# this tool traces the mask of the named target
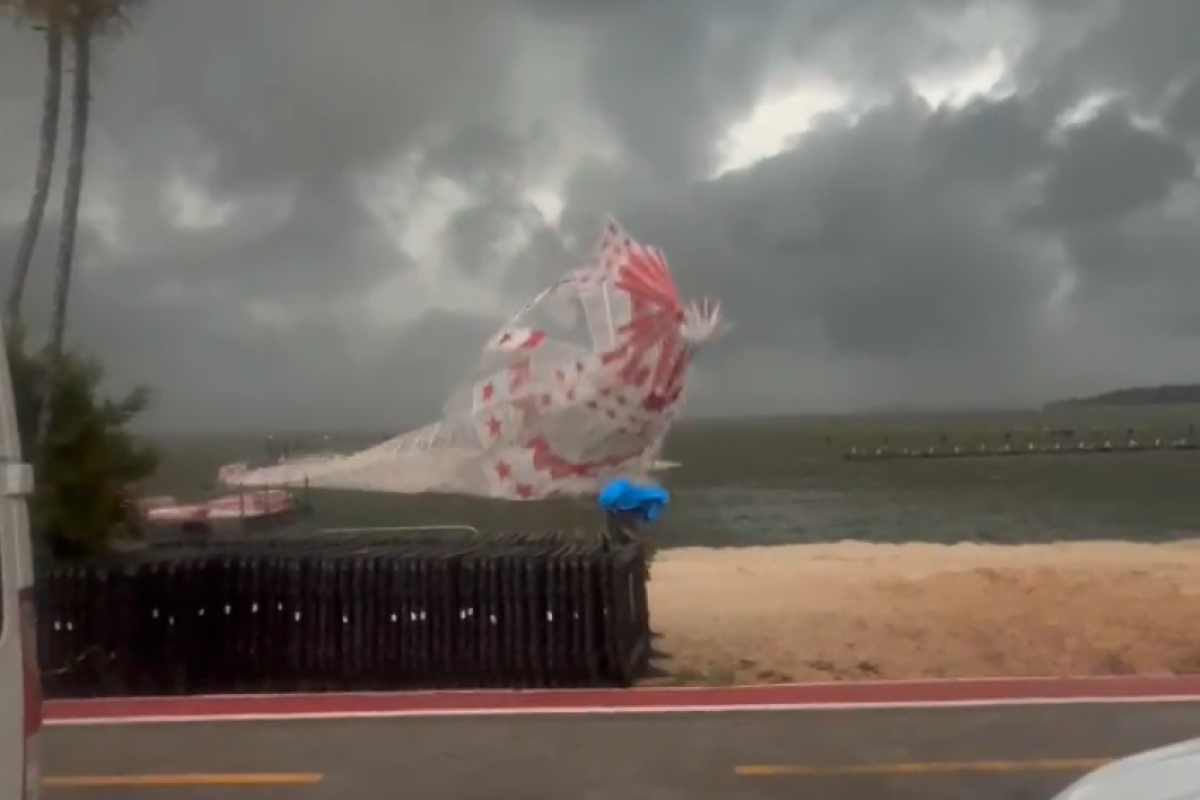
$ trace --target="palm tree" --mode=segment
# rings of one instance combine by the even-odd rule
[[[55,264],[55,280],[53,294],[47,389],[38,418],[38,443],[44,442],[49,431],[53,404],[51,395],[57,379],[56,371],[63,351],[80,203],[84,179],[84,165],[89,121],[93,39],[97,34],[126,28],[131,10],[141,0],[52,0],[65,4],[65,25],[71,45],[73,66],[71,101],[72,116],[67,166],[63,199],[60,239]]]
[[[64,32],[63,17],[64,4],[59,0],[0,0],[0,11],[14,16],[19,22],[30,21],[45,33],[45,66],[42,115],[39,139],[40,143],[34,188],[17,252],[5,306],[4,322],[8,330],[20,322],[21,306],[35,247],[45,214],[53,171],[58,134],[61,100]]]

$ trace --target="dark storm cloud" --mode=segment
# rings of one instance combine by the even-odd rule
[[[455,212],[438,221],[443,271],[490,283],[502,276],[509,301],[519,302],[563,269],[564,245],[582,245],[603,212],[614,210],[636,236],[665,247],[685,295],[719,295],[737,327],[700,361],[694,408],[705,411],[781,411],[873,406],[899,401],[988,405],[1034,401],[1142,380],[1185,380],[1200,363],[1181,343],[1200,333],[1200,319],[1190,311],[1200,247],[1192,222],[1200,207],[1189,142],[1200,136],[1200,54],[1190,41],[1199,4],[988,0],[522,0],[507,2],[259,0],[163,0],[101,56],[89,189],[94,205],[117,210],[113,221],[84,232],[71,330],[110,359],[115,382],[151,381],[162,390],[161,424],[193,427],[417,424],[427,419],[472,360],[491,322],[438,310],[390,327],[365,310],[371,302],[430,304],[412,292],[379,295],[421,257],[402,248],[398,231],[437,201],[413,188],[448,181],[456,185]],[[798,80],[842,87],[852,98],[853,112],[827,114],[774,158],[713,178],[729,129],[764,97]],[[41,62],[37,42],[0,33],[0,198],[24,197],[32,178]],[[913,93],[912,81],[952,76],[993,50],[1018,60],[1011,95],[934,109]],[[579,58],[579,82],[568,101],[536,95],[541,76],[518,71],[525,55],[552,52]],[[528,192],[563,169],[568,173],[561,235],[546,229]],[[182,226],[174,185],[190,186],[225,212],[205,227]],[[1099,92],[1114,95],[1091,117],[1064,129],[1062,116]],[[529,245],[502,270],[516,229],[529,234]],[[583,132],[610,146],[602,158],[572,140]],[[12,252],[13,228],[0,226],[2,252]],[[33,291],[44,305],[44,260]],[[511,92],[525,88],[524,106],[511,103]]]
[[[320,296],[336,286],[363,292],[381,277],[404,267],[404,261],[380,245],[376,221],[369,217],[356,186],[423,141],[436,125],[463,118],[499,87],[509,36],[502,13],[472,3],[448,5],[427,0],[401,4],[369,0],[336,7],[318,0],[271,0],[253,3],[169,1],[151,10],[136,33],[113,54],[107,91],[97,101],[98,128],[136,161],[143,149],[163,154],[158,173],[128,169],[126,182],[159,185],[166,169],[192,167],[191,174],[216,199],[234,202],[267,192],[278,193],[291,208],[285,219],[243,236],[230,253],[211,253],[205,270],[226,272],[251,292],[255,284]],[[446,158],[470,159],[476,142],[468,142]],[[247,210],[246,228],[254,225],[255,211]]]
[[[138,385],[149,385],[158,397],[147,422],[157,429],[205,431],[295,429],[352,424],[396,430],[433,420],[446,392],[473,366],[480,342],[493,331],[495,321],[432,310],[409,324],[366,337],[350,312],[308,315],[286,323],[267,325],[255,321],[235,305],[193,295],[164,293],[152,275],[108,262],[103,244],[86,235],[80,244],[93,255],[92,263],[77,276],[71,310],[72,339],[104,354],[108,380],[114,393]],[[28,314],[33,332],[44,332],[48,316],[52,247],[40,247],[35,265]],[[0,228],[0,248],[16,247],[17,230]],[[46,242],[57,239],[57,225],[46,230]]]
[[[691,178],[710,167],[715,142],[730,119],[748,110],[755,100],[769,63],[768,37],[771,16],[749,8],[744,15],[685,0],[663,0],[612,14],[598,24],[602,43],[589,62],[588,78],[592,95],[632,156],[639,159],[645,167],[673,179]]]
[[[986,184],[1012,182],[1043,166],[1050,153],[1050,144],[1046,138],[1046,130],[1052,121],[1040,110],[1032,107],[1016,95],[996,100],[977,100],[960,109],[937,109],[924,124],[923,147],[932,157],[933,168],[948,180]]]
[[[211,179],[215,189],[231,191],[268,184],[287,186],[302,177],[336,176],[379,167],[415,141],[443,114],[470,106],[495,93],[509,40],[502,14],[478,3],[446,4],[432,0],[398,3],[370,0],[337,5],[314,0],[266,0],[259,2],[166,0],[151,9],[135,34],[119,44],[108,77],[115,90],[100,98],[98,111],[112,136],[138,139],[147,128],[164,121],[183,122],[218,159]]]
[[[987,3],[955,0],[668,0],[619,3],[598,0],[557,3],[535,1],[532,5],[557,19],[580,20],[593,44],[587,67],[589,94],[641,169],[673,181],[701,176],[713,166],[716,151],[729,123],[747,112],[780,76],[805,77],[820,74],[861,89],[896,89],[915,71],[955,70],[979,58],[972,37],[946,30],[946,21]]]
[[[216,298],[233,306],[254,301],[277,303],[297,314],[309,314],[338,303],[359,301],[373,290],[382,278],[407,269],[409,261],[365,208],[347,178],[323,184],[303,183],[293,192],[270,202],[274,209],[235,206],[225,224],[210,228],[180,228],[171,218],[172,211],[161,191],[147,193],[144,206],[127,192],[122,217],[130,226],[119,225],[119,235],[130,240],[131,247],[122,253],[114,267],[136,278],[145,289],[184,285],[199,297]],[[89,249],[82,257],[103,258],[103,254]],[[146,232],[135,239],[137,230]]]
[[[1027,138],[1000,151],[1007,164],[1003,177],[983,166],[992,130],[975,124],[978,118],[1004,119],[1005,102],[992,109],[981,104],[954,121],[911,98],[902,98],[855,121],[831,118],[792,149],[743,171],[707,182],[675,198],[618,206],[634,234],[664,246],[686,291],[717,293],[736,322],[736,341],[726,345],[734,355],[756,345],[787,341],[802,320],[809,325],[809,341],[795,349],[795,359],[815,358],[814,347],[843,357],[914,366],[930,359],[942,359],[948,370],[961,375],[964,362],[987,359],[997,382],[1014,380],[1011,351],[1024,351],[1040,323],[1036,314],[1054,275],[1040,249],[1040,232],[1021,233],[1006,220],[1006,207],[1020,178],[1036,166],[1042,152],[1036,132],[1009,125]]]
[[[435,140],[421,158],[421,174],[451,179],[472,195],[471,201],[451,215],[442,232],[449,258],[449,267],[469,277],[479,277],[482,273],[497,270],[506,260],[499,244],[514,227],[544,227],[545,221],[524,197],[534,160],[543,160],[555,144],[545,129],[518,131],[502,119],[484,118],[461,125]]]
[[[1101,109],[1088,121],[1070,129],[1045,179],[1045,213],[1050,221],[1063,225],[1122,217],[1143,208],[1161,205],[1175,186],[1191,180],[1195,174],[1193,159],[1185,146],[1164,133],[1135,126],[1131,120],[1129,110],[1120,104],[1109,104]]]
[[[433,141],[422,157],[422,169],[426,174],[451,178],[470,188],[485,188],[493,184],[519,179],[526,161],[552,143],[546,140],[545,131],[535,130],[522,133],[515,130],[502,118],[486,118],[464,121]]]
[[[1187,79],[1170,100],[1165,115],[1165,120],[1172,131],[1192,140],[1200,139],[1200,66],[1197,66],[1197,72]]]
[[[502,83],[513,31],[504,10],[485,4],[358,2],[336,7],[314,0],[244,3],[165,0],[150,5],[129,36],[100,48],[89,178],[90,196],[116,209],[116,247],[84,228],[72,307],[71,334],[106,355],[115,386],[152,382],[160,391],[159,424],[197,428],[332,425],[351,418],[381,425],[418,424],[435,414],[446,390],[468,367],[491,322],[431,310],[408,326],[385,331],[362,314],[362,304],[388,279],[408,270],[411,260],[365,199],[362,188],[403,190],[403,172],[393,181],[384,171],[392,162],[479,115]],[[36,37],[2,30],[0,193],[21,193],[32,181],[41,61]],[[438,170],[457,174],[508,159],[484,137],[460,137],[454,147],[438,152]],[[189,185],[226,212],[220,223],[201,228],[181,226],[172,182]],[[58,198],[54,198],[29,297],[35,329],[44,321]],[[15,253],[15,228],[0,228],[0,253]],[[446,344],[450,352],[426,349],[430,340]]]
[[[831,395],[812,386],[803,373],[848,377],[829,361],[874,374],[859,385],[902,399],[1031,402],[1070,385],[1090,386],[1169,373],[1179,362],[1144,349],[1134,373],[1096,364],[1095,343],[1114,333],[1128,344],[1184,334],[1191,324],[1164,287],[1179,286],[1181,265],[1200,254],[1165,205],[1179,192],[1195,192],[1193,156],[1171,133],[1132,119],[1133,112],[1160,113],[1175,99],[1166,121],[1179,131],[1188,123],[1186,82],[1196,73],[1196,49],[1182,46],[1177,20],[1165,8],[1141,18],[1131,4],[763,2],[738,4],[636,4],[577,13],[610,35],[593,46],[592,94],[625,148],[628,160],[582,163],[568,184],[567,226],[612,207],[638,235],[665,246],[684,286],[719,294],[737,324],[736,338],[718,347],[710,369],[732,375],[758,353],[758,375],[795,403]],[[778,156],[736,173],[705,181],[718,135],[772,75],[790,66],[853,85],[884,103],[861,118],[831,117]],[[1016,67],[1025,80],[1006,98],[932,110],[910,96],[904,82],[914,73],[950,72],[980,55],[961,43],[1013,8],[1037,14],[1030,26],[1044,30]],[[1065,132],[1058,116],[1100,91],[1131,93]],[[746,69],[688,69],[718,54]],[[634,81],[640,57],[666,66]],[[1103,285],[1110,272],[1123,272],[1133,289]],[[715,404],[737,406],[736,390]],[[769,347],[777,352],[767,366],[760,357]],[[944,23],[958,18],[957,39]],[[642,165],[667,165],[651,176]],[[730,36],[714,36],[723,23]]]
[[[1163,0],[1153,3],[1122,0],[1116,3],[1100,3],[1083,7],[1094,22],[1086,36],[1074,46],[1062,53],[1054,66],[1057,80],[1068,80],[1077,86],[1130,91],[1140,100],[1152,103],[1160,99],[1178,82],[1190,78],[1200,64],[1200,54],[1195,46],[1195,32],[1200,24],[1200,5],[1188,0]],[[1057,49],[1054,42],[1044,42],[1046,48]]]
[[[498,243],[513,223],[509,207],[512,199],[503,195],[498,198],[487,198],[454,213],[447,224],[443,234],[448,241],[450,261],[461,272],[469,276],[477,276],[484,270],[495,266],[503,257],[498,250]]]

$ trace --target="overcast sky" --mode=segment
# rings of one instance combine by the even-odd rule
[[[194,430],[365,426],[397,429],[431,420],[498,322],[563,267],[562,245],[613,211],[638,238],[663,246],[685,294],[721,297],[735,327],[693,369],[693,413],[824,413],[897,403],[980,407],[1032,403],[1136,383],[1200,381],[1200,46],[1200,2],[1189,0],[456,0],[149,0],[130,34],[99,48],[86,197],[69,334],[106,359],[115,385],[146,382],[158,390],[155,427]],[[0,262],[5,283],[33,177],[42,82],[38,34],[5,27],[0,28]],[[30,315],[45,321],[58,195],[35,266]]]

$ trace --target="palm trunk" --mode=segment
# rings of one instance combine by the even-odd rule
[[[45,69],[39,155],[33,191],[17,253],[5,308],[5,323],[10,331],[20,320],[22,301],[32,262],[33,255],[48,201],[57,144],[61,101],[63,61],[63,27],[61,21],[52,18],[47,21],[45,36]]]
[[[71,100],[72,115],[69,150],[63,201],[62,226],[55,267],[55,276],[48,369],[38,421],[38,453],[44,450],[51,423],[54,391],[58,381],[66,331],[67,313],[80,203],[84,177],[84,159],[86,147],[90,93],[91,27],[85,23],[79,23],[71,26],[70,34],[73,52],[74,70]]]

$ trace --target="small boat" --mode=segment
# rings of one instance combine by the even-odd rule
[[[161,496],[142,498],[136,501],[143,533],[150,541],[174,541],[187,538],[200,539],[243,534],[251,530],[270,529],[288,524],[306,511],[306,504],[289,491],[281,489],[257,489],[223,495],[206,501],[190,503],[182,502],[171,496]]]

